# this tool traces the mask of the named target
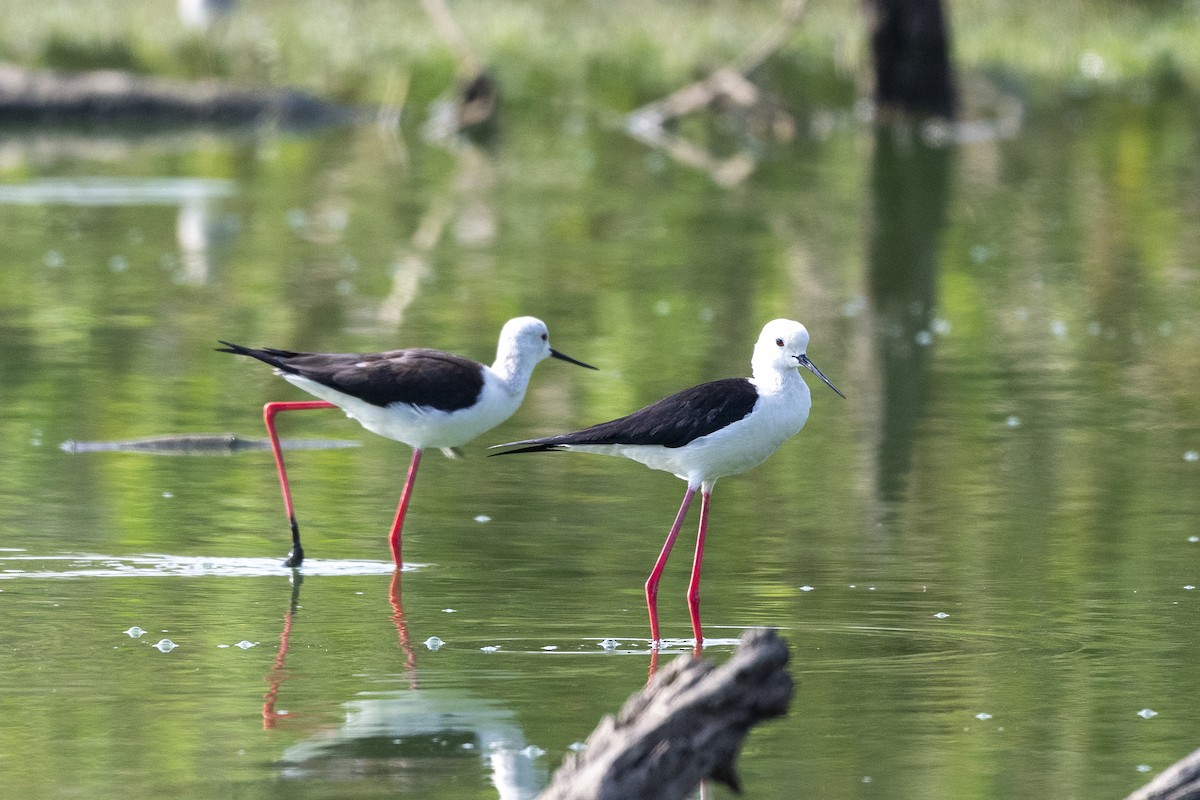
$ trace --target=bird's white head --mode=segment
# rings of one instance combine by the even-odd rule
[[[806,351],[810,339],[808,331],[803,324],[792,320],[775,319],[765,325],[755,346],[752,363],[755,380],[778,383],[782,376],[792,373],[801,366],[815,375],[840,396],[845,397],[821,372],[807,356]]]
[[[500,333],[497,356],[499,360],[506,357],[535,364],[551,356],[551,350],[547,325],[542,320],[528,316],[511,319],[504,325]]]
[[[547,358],[552,357],[592,369],[595,368],[567,356],[552,348],[549,342],[548,328],[542,320],[528,316],[510,319],[501,330],[494,369],[513,375],[530,372],[534,366]]]

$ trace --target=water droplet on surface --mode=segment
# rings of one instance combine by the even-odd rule
[[[431,636],[423,643],[430,651],[435,651],[445,645],[445,642],[436,636]]]
[[[119,255],[115,255],[110,258],[109,263],[110,270],[117,273],[123,272],[127,269],[128,265],[127,259]]]
[[[992,714],[985,712],[980,712],[974,715],[977,720],[985,721],[992,718],[993,716]]]
[[[608,651],[614,650],[620,646],[621,643],[611,638],[607,638],[599,643],[599,646]]]
[[[554,651],[558,649],[558,647],[554,645],[548,645],[541,648],[544,651]]]
[[[1188,537],[1188,542],[1193,543],[1200,543],[1200,536],[1193,535]]]
[[[1143,773],[1150,772],[1152,768],[1148,765],[1144,764],[1141,764],[1136,767],[1137,772]]]
[[[865,784],[870,784],[872,781],[872,777],[868,775],[862,777],[861,782]]]
[[[1191,584],[1184,585],[1183,589],[1190,591],[1195,589],[1195,586]]]
[[[1148,708],[1145,708],[1140,711],[1136,715],[1144,719],[1149,719],[1153,717],[1158,715],[1158,712]]]
[[[814,587],[813,587],[809,585],[805,585],[800,587],[800,591],[805,592],[810,592],[814,590]]]
[[[545,754],[545,750],[535,745],[529,745],[521,751],[521,754],[528,758],[532,759],[537,758]]]
[[[485,646],[480,648],[480,651],[490,653],[495,652],[499,650],[501,646],[493,645]]]
[[[164,491],[163,493],[162,491],[162,497],[166,499],[170,499],[174,497],[173,493],[168,491]]]
[[[147,632],[137,626],[134,626],[123,632],[132,638],[139,638]]]
[[[1056,320],[1051,323],[1050,329],[1053,335],[1060,339],[1065,338],[1068,332],[1068,328],[1065,322],[1061,320]]]
[[[446,608],[442,610],[445,613],[456,613],[456,609],[452,608]]]
[[[1185,452],[1183,457],[1185,461],[1191,462],[1195,462],[1200,460],[1200,453],[1194,450],[1190,450]]]
[[[938,612],[933,615],[935,618],[942,619],[948,618],[950,615],[946,612]]]
[[[243,640],[233,645],[241,649],[247,650],[257,645],[253,643],[246,640]]]
[[[166,653],[171,651],[179,646],[171,640],[164,638],[154,645],[153,646],[161,652]]]
[[[475,748],[475,743],[471,742],[465,742],[460,745],[461,749],[467,750],[471,750]]]
[[[1015,415],[1011,415],[1006,418],[1005,424],[1010,428],[1014,428],[1019,426],[1021,422],[1019,417]]]
[[[485,523],[490,522],[492,518],[487,515],[481,514],[474,517],[474,521],[478,523]]]
[[[568,749],[575,752],[579,752],[587,748],[587,746],[584,742],[578,741],[568,745]]]
[[[915,335],[914,340],[918,345],[925,346],[932,344],[934,336],[929,330],[921,330]]]

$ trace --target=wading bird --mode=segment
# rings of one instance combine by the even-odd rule
[[[507,420],[522,403],[534,366],[549,357],[596,369],[550,348],[547,325],[532,316],[510,319],[501,329],[496,358],[491,366],[437,350],[413,348],[370,354],[326,354],[250,348],[224,341],[219,351],[249,356],[275,367],[275,373],[321,401],[272,402],[264,405],[264,418],[271,441],[294,543],[285,564],[294,568],[302,563],[304,555],[274,418],[281,411],[338,407],[371,432],[412,446],[413,456],[389,538],[396,567],[401,568],[401,533],[422,452],[435,447],[452,456],[454,449]]]
[[[688,487],[673,525],[644,587],[654,645],[661,641],[656,603],[660,577],[697,488],[702,492],[701,514],[687,599],[697,647],[703,646],[699,609],[699,580],[713,484],[721,477],[742,473],[758,465],[805,425],[811,406],[810,391],[797,369],[809,370],[840,396],[845,397],[805,355],[810,335],[801,323],[777,318],[764,326],[755,346],[752,358],[753,377],[723,379],[691,387],[623,417],[571,433],[496,445],[514,448],[494,455],[566,450],[621,456],[670,473],[686,481]]]

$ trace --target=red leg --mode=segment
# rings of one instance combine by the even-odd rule
[[[422,454],[422,449],[414,449],[413,456],[389,538],[389,542],[397,569],[402,568],[401,549],[401,534],[412,491]]]
[[[324,401],[268,402],[264,407],[264,419],[271,442],[292,535],[292,549],[284,565],[297,568],[302,563],[304,555],[300,540],[299,531],[282,454],[280,442],[274,426],[274,418],[276,414],[283,411],[334,408],[334,404]]]
[[[703,641],[699,608],[699,588],[701,567],[702,563],[708,516],[711,499],[711,490],[706,489],[702,491],[702,507],[691,576],[688,589],[687,598],[692,625],[696,643],[696,652],[698,656],[703,649]]]
[[[657,597],[660,578],[680,528],[690,506],[696,487],[689,485],[672,527],[645,585],[645,591],[651,626],[652,644],[656,649],[661,640],[657,612]]]

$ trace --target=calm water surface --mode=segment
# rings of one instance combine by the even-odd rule
[[[1196,746],[1200,561],[1198,284],[1200,181],[1194,116],[1185,108],[1114,105],[1031,119],[1016,138],[934,150],[845,122],[826,135],[767,146],[746,184],[728,190],[574,111],[534,122],[510,118],[488,148],[390,139],[371,127],[313,137],[150,136],[133,141],[64,132],[35,140],[5,133],[0,208],[4,263],[0,287],[0,792],[7,797],[533,797],[568,750],[645,682],[650,663],[641,588],[684,489],[681,481],[622,461],[566,454],[487,460],[486,445],[607,420],[698,381],[745,373],[757,329],[777,315],[802,319],[812,331],[811,357],[850,399],[816,384],[810,425],[762,467],[716,487],[703,590],[708,656],[723,661],[746,626],[778,626],[791,645],[796,692],[790,715],[753,732],[740,762],[748,797],[1119,797]],[[404,536],[410,566],[394,584],[384,539],[410,453],[327,411],[281,418],[285,437],[361,440],[361,448],[291,452],[288,463],[310,558],[297,578],[280,566],[288,538],[269,453],[202,456],[64,452],[59,443],[209,432],[260,438],[262,402],[300,397],[266,368],[211,351],[217,339],[297,349],[366,350],[429,344],[490,361],[502,321],[520,313],[546,319],[556,347],[603,369],[595,374],[553,361],[540,365],[523,409],[456,460],[426,458]],[[672,652],[687,650],[687,544],[666,574],[659,605]]]

